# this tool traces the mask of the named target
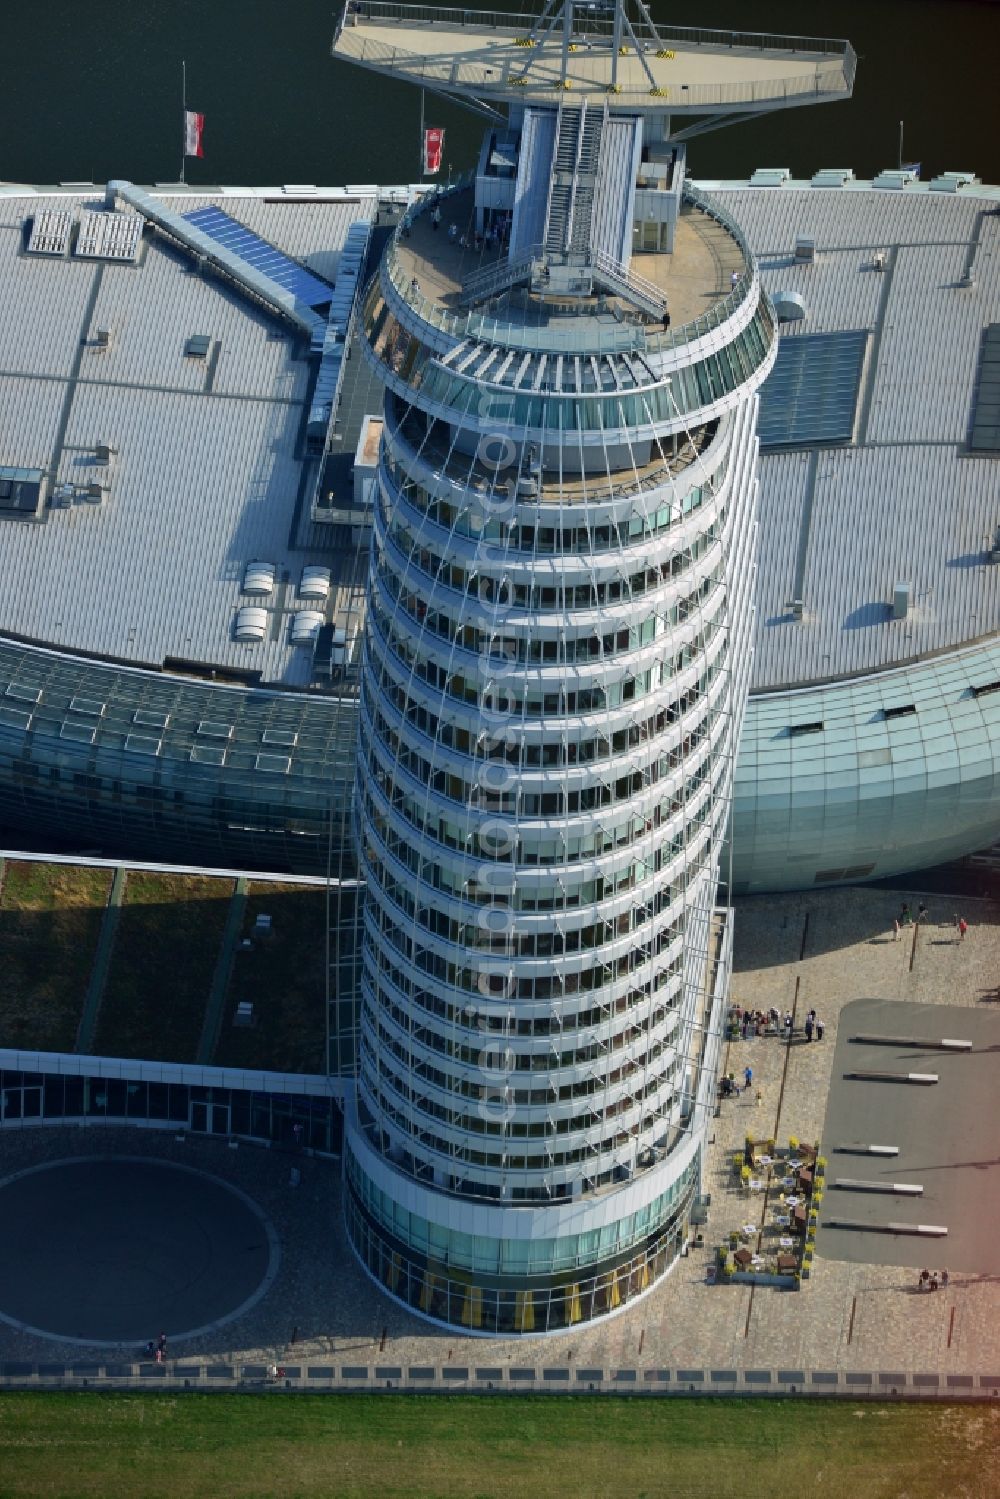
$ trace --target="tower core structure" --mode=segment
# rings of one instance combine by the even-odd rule
[[[698,1197],[728,992],[732,925],[719,889],[733,768],[749,681],[755,536],[757,392],[776,357],[775,319],[744,237],[723,211],[685,181],[685,137],[737,114],[850,94],[854,56],[847,44],[654,27],[645,7],[546,5],[538,19],[351,1],[339,23],[334,54],[463,98],[492,117],[471,177],[413,202],[390,240],[364,304],[365,349],[387,387],[369,582],[357,776],[357,837],[367,888],[357,1095],[346,1120],[347,1218],[353,1247],[374,1278],[415,1310],[475,1333],[538,1335],[610,1313],[649,1288],[678,1256]]]

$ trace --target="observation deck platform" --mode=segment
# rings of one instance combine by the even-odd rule
[[[676,224],[674,252],[644,252],[633,256],[631,270],[656,286],[666,296],[671,332],[698,318],[730,294],[734,271],[739,278],[748,267],[739,243],[720,222],[693,204],[685,202]],[[475,207],[472,186],[440,198],[441,222],[435,229],[429,206],[414,216],[408,237],[398,236],[395,249],[398,272],[413,294],[459,319],[467,312],[461,303],[462,287],[469,277],[505,258],[505,252],[484,242],[477,251],[474,233]],[[597,297],[575,304],[581,311],[567,311],[572,304],[538,296],[522,286],[493,298],[489,304],[489,313],[504,321],[527,328],[544,327],[555,322],[578,327],[580,318],[607,322],[610,330],[620,327],[621,317],[598,311]],[[622,300],[601,296],[602,305],[614,301],[623,316],[636,316]],[[646,321],[644,326],[653,333],[665,325]],[[450,226],[456,226],[456,238],[449,239]]]
[[[613,55],[611,18],[591,14],[578,18],[564,55],[562,25],[533,40],[537,17],[504,12],[401,5],[380,0],[349,0],[334,39],[332,55],[439,91],[477,97],[491,107],[504,103],[554,104],[566,99],[608,102],[610,108],[675,114],[753,112],[850,97],[857,58],[847,41],[659,25],[655,35],[641,36],[642,55],[631,42]]]

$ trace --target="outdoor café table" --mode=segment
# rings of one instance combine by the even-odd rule
[[[804,1165],[804,1161],[800,1159],[789,1159],[787,1163],[788,1167],[793,1171],[797,1171]]]
[[[764,1189],[764,1182],[759,1178],[751,1177],[748,1182],[748,1189],[752,1192],[758,1192]]]
[[[790,1236],[781,1236],[779,1239],[779,1246],[783,1249],[790,1249],[794,1247],[795,1240]]]
[[[776,1223],[781,1227],[789,1227],[791,1223],[791,1219],[789,1215],[785,1214],[778,1214],[776,1217]]]
[[[768,1155],[760,1155],[757,1159],[757,1165],[765,1167],[772,1165],[772,1158]]]
[[[803,1199],[800,1195],[790,1194],[786,1197],[786,1205],[793,1209],[800,1205]]]
[[[758,1225],[754,1223],[745,1223],[742,1227],[741,1231],[745,1237],[750,1237],[756,1234],[758,1230]]]
[[[790,1188],[795,1186],[795,1177],[785,1177],[780,1180],[780,1185],[784,1188]]]

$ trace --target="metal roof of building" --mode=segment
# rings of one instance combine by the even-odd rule
[[[5,312],[0,324],[0,465],[47,471],[54,500],[35,524],[0,518],[0,632],[24,639],[114,660],[159,667],[169,658],[252,674],[262,682],[301,687],[310,680],[310,654],[291,645],[289,619],[302,567],[314,563],[354,572],[335,528],[310,525],[308,499],[317,476],[315,462],[304,459],[304,429],[316,373],[304,340],[232,285],[194,272],[191,260],[146,231],[135,265],[20,253],[27,220],[51,213],[103,208],[101,191],[41,194],[10,188],[0,192],[0,276]],[[342,191],[288,195],[274,190],[212,195],[178,191],[158,195],[176,213],[220,202],[229,216],[332,283],[351,224],[374,215],[375,198]],[[265,639],[257,645],[236,641],[233,625],[246,563],[256,558],[276,564],[277,580]],[[207,357],[190,357],[188,341],[200,334],[209,339]],[[107,461],[98,462],[97,445],[111,448]]]
[[[799,292],[808,308],[805,319],[782,327],[783,338],[847,329],[870,330],[853,443],[761,455],[760,533],[754,690],[758,691],[877,671],[961,646],[1000,630],[1000,567],[988,560],[1000,517],[1000,475],[995,458],[971,454],[969,440],[985,325],[1000,321],[1000,203],[996,190],[973,186],[885,189],[851,181],[842,190],[796,182],[768,188],[722,183],[704,184],[747,232],[769,291]],[[905,618],[893,618],[894,587],[909,583],[911,605]],[[815,239],[815,263],[795,263],[796,240]],[[873,268],[877,253],[884,254],[884,271]],[[802,599],[801,620],[789,607]]]

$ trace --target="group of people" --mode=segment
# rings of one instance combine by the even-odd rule
[[[453,221],[448,225],[447,236],[449,242],[457,244],[462,248],[472,248],[478,254],[484,247],[488,250],[505,248],[509,241],[512,218],[508,212],[490,215],[481,232],[478,228],[471,232],[461,231],[457,223]],[[441,225],[442,217],[440,205],[436,204],[431,213],[430,219],[432,230],[437,231]]]
[[[909,903],[903,902],[898,916],[893,921],[893,940],[898,940],[902,929],[926,923],[930,920],[928,908],[923,902],[919,903],[915,919],[910,908]],[[964,941],[968,930],[968,921],[958,913],[954,914],[953,925],[956,932],[958,941]]]
[[[940,1288],[947,1288],[949,1277],[947,1268],[933,1273],[923,1268],[919,1274],[917,1290],[922,1291],[936,1291]]]
[[[154,1358],[157,1363],[162,1363],[165,1359],[167,1343],[167,1338],[165,1332],[161,1332],[156,1340],[148,1340],[145,1351],[147,1356]]]
[[[745,1009],[735,1004],[731,1013],[743,1040],[770,1034],[777,1035],[784,1032],[786,1041],[791,1041],[794,1028],[794,1018],[790,1010],[786,1010],[783,1019],[778,1007],[771,1007],[769,1011]],[[819,1018],[815,1009],[810,1009],[804,1024],[804,1031],[808,1042],[812,1042],[814,1037],[821,1042],[825,1031],[825,1023]]]

